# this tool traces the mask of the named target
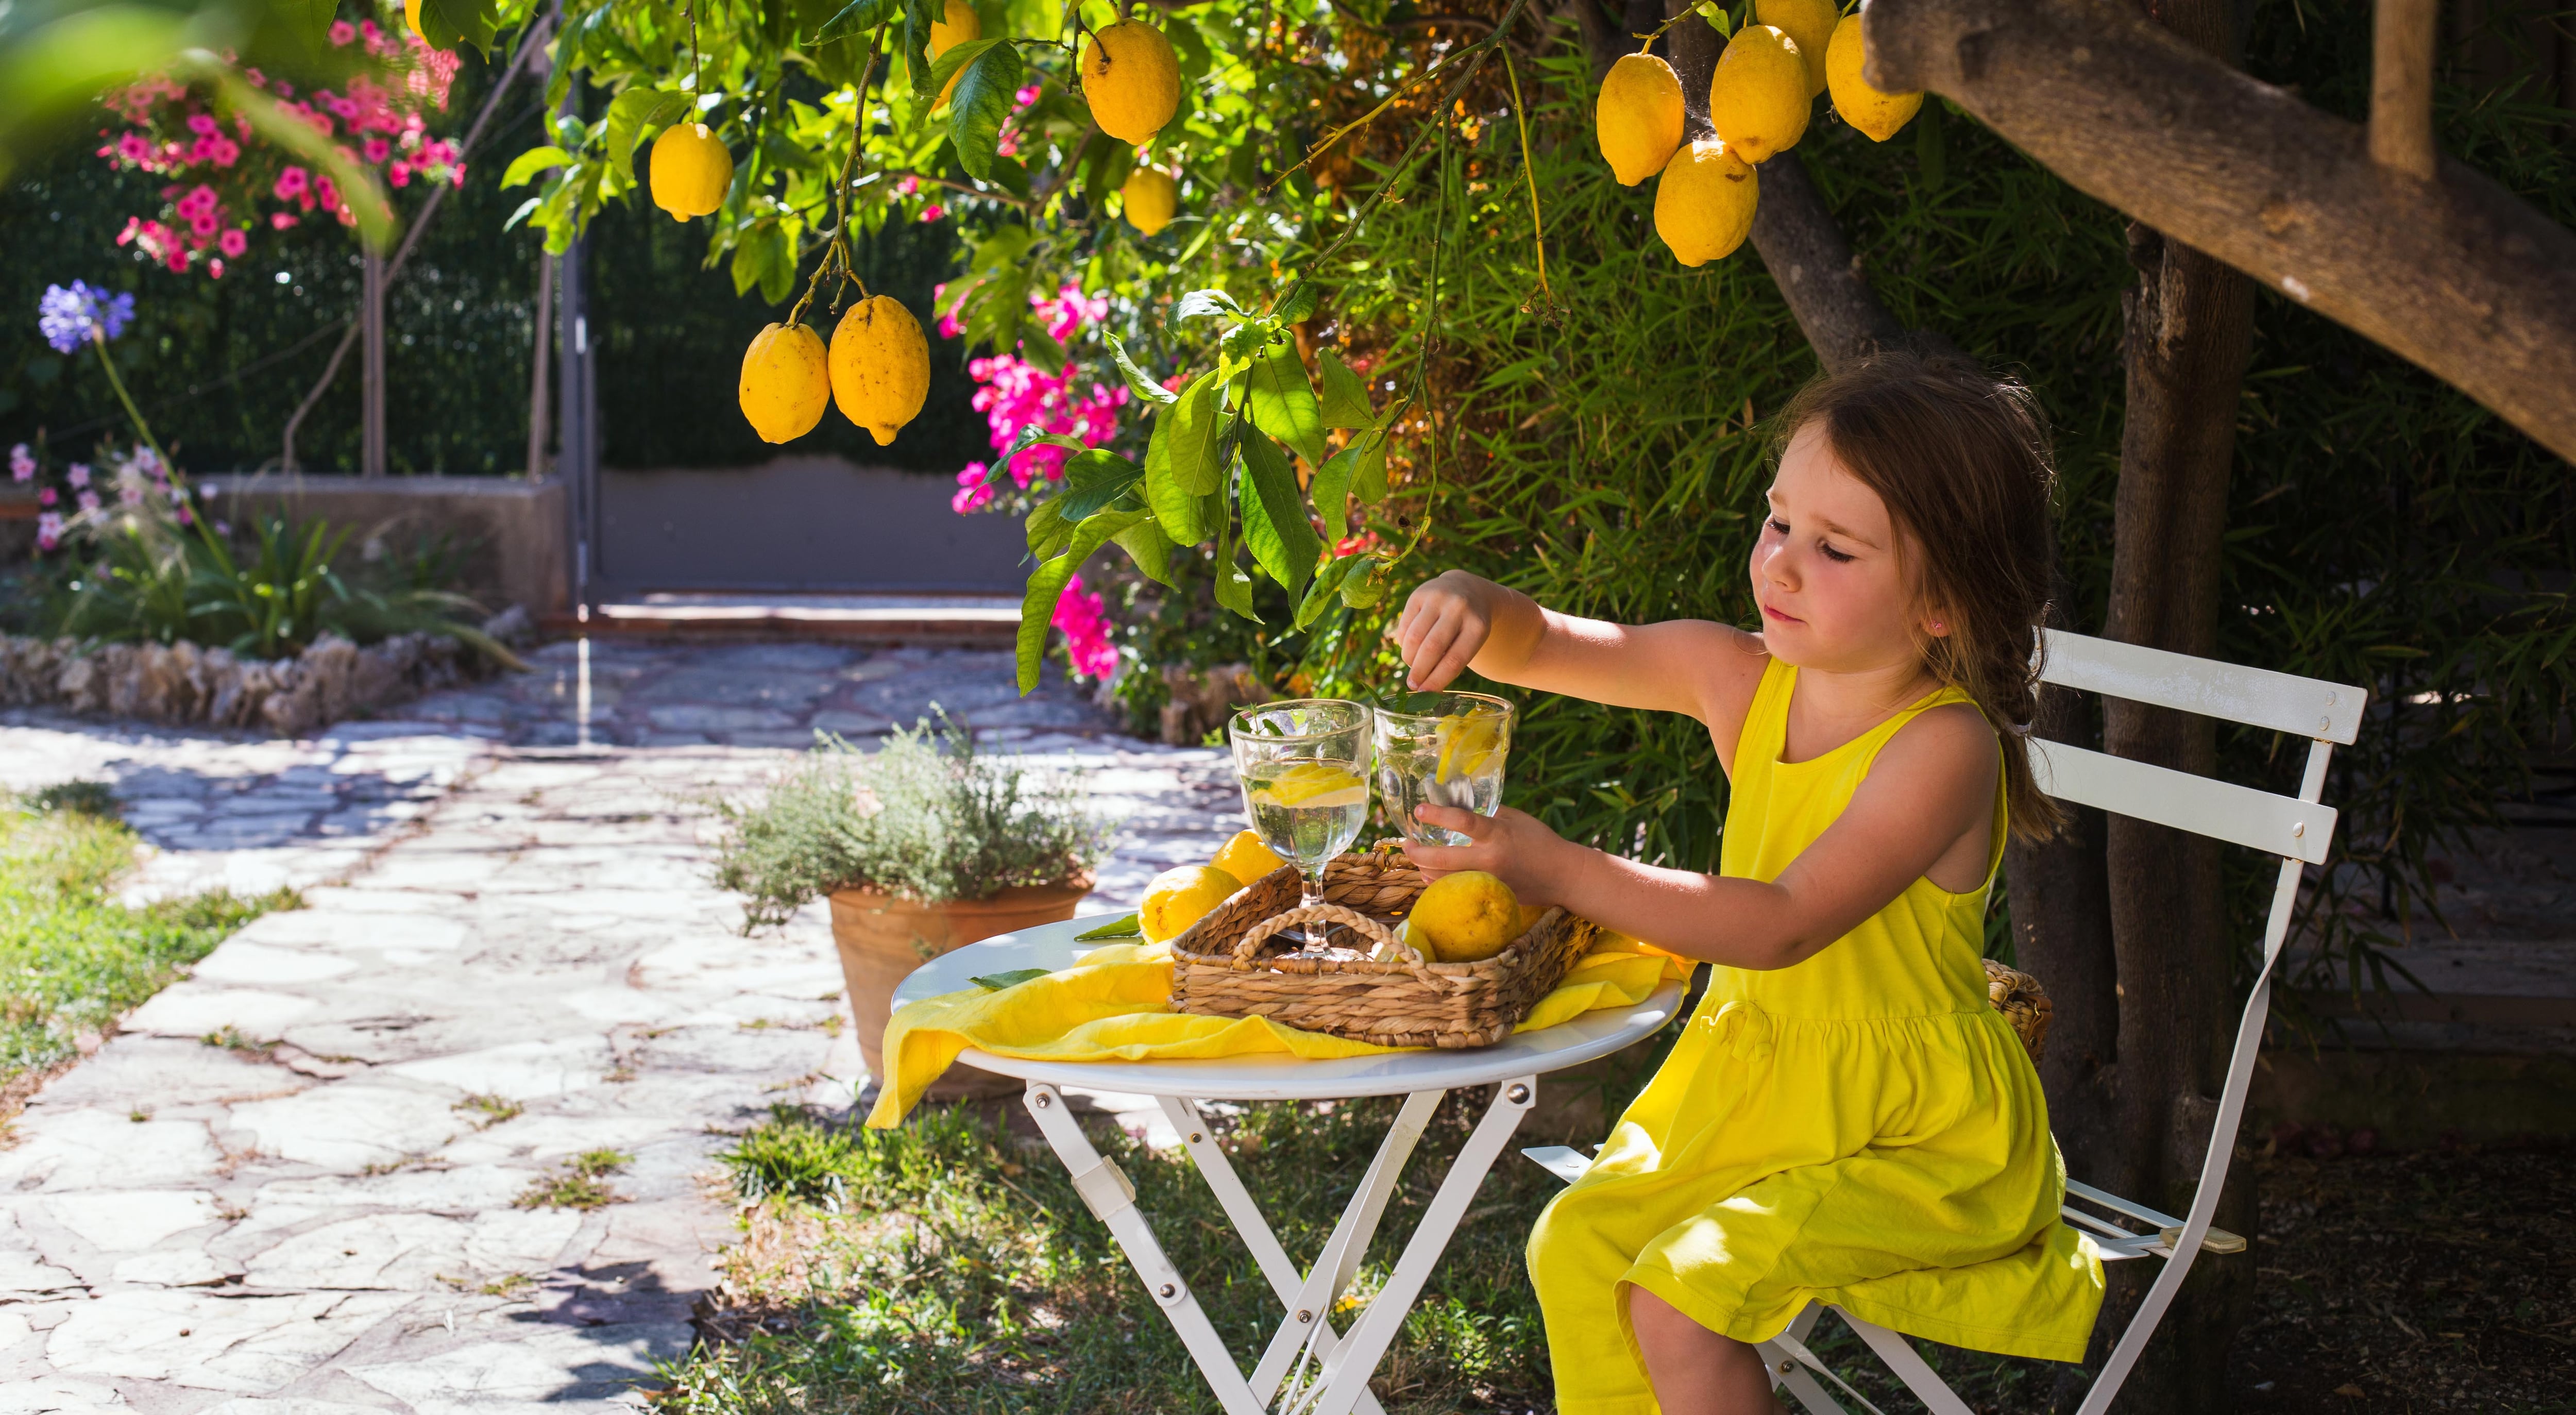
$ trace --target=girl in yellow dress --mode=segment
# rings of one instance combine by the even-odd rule
[[[2051,551],[2047,436],[2025,390],[1957,365],[1892,354],[1808,386],[1780,417],[1784,443],[1749,572],[1761,633],[1695,620],[1628,626],[1561,615],[1497,584],[1453,570],[1415,591],[1395,630],[1414,688],[1440,688],[1468,667],[1501,682],[1623,706],[1691,714],[1707,724],[1732,788],[1718,876],[1657,867],[1566,842],[1527,814],[1421,807],[1422,818],[1474,838],[1466,847],[1410,847],[1427,873],[1486,869],[1516,889],[1712,966],[1708,989],[1672,1053],[1583,1173],[1541,1216],[1528,1248],[1563,1412],[1763,1412],[1777,1408],[1755,1344],[1778,1335],[1811,1301],[1948,1345],[2063,1361],[2080,1361],[2103,1292],[2099,1254],[2057,1217],[2065,1181],[2035,1067],[1988,997],[1980,958],[1986,900],[2009,830],[2044,836],[2058,819],[2025,760]]]

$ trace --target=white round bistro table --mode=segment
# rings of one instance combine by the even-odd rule
[[[1641,1004],[1596,1010],[1567,1022],[1475,1050],[1398,1052],[1322,1061],[1272,1055],[1192,1060],[1081,1062],[1023,1060],[967,1049],[959,1062],[1025,1081],[1025,1103],[1090,1209],[1109,1227],[1151,1296],[1163,1308],[1228,1415],[1257,1415],[1274,1407],[1285,1415],[1382,1415],[1366,1385],[1494,1162],[1535,1101],[1539,1076],[1613,1053],[1653,1033],[1678,1011],[1684,990],[1668,982]],[[1152,1096],[1169,1119],[1283,1307],[1282,1323],[1248,1379],[1135,1206],[1133,1185],[1115,1163],[1101,1156],[1070,1113],[1058,1087],[1068,1084]],[[1354,1197],[1310,1269],[1294,1266],[1210,1133],[1198,1102],[1340,1099],[1400,1094],[1407,1098]],[[1384,1286],[1347,1333],[1337,1333],[1328,1318],[1355,1276],[1404,1165],[1442,1097],[1451,1089],[1497,1084],[1496,1098],[1462,1148]],[[911,974],[894,993],[894,1006],[975,987],[973,978],[1031,968],[1060,971],[1096,947],[1074,938],[1098,920],[1082,919],[1006,934],[955,950]]]

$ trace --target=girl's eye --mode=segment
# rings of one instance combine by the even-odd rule
[[[1788,534],[1790,530],[1788,523],[1775,517],[1767,520],[1766,528],[1771,531],[1776,532],[1784,536]]]
[[[1852,555],[1838,550],[1826,543],[1820,542],[1818,547],[1822,554],[1832,561],[1839,563],[1848,563],[1856,558]]]

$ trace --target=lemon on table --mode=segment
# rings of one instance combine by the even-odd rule
[[[683,122],[668,127],[653,144],[649,165],[649,183],[654,203],[680,221],[713,213],[721,207],[733,179],[734,165],[728,149],[705,123]]]
[[[1795,145],[1806,129],[1812,105],[1806,62],[1793,38],[1774,25],[1752,24],[1737,32],[1720,56],[1712,78],[1709,117],[1719,139],[1743,162],[1757,164]]]
[[[1276,775],[1253,782],[1247,796],[1256,804],[1316,809],[1365,805],[1368,787],[1354,766],[1328,762],[1306,762],[1297,764]]]
[[[1866,57],[1860,16],[1856,14],[1844,18],[1834,29],[1827,52],[1826,71],[1834,108],[1848,124],[1876,141],[1885,142],[1915,116],[1923,102],[1923,93],[1887,93],[1870,86],[1862,75]]]
[[[1596,103],[1596,139],[1618,182],[1633,187],[1658,173],[1682,143],[1684,132],[1684,98],[1678,78],[1664,58],[1642,53],[1622,56],[1605,76]]]
[[[1218,850],[1210,862],[1211,866],[1245,883],[1257,881],[1286,866],[1287,862],[1275,853],[1252,829],[1241,830]]]
[[[1829,42],[1837,26],[1839,7],[1834,0],[1756,0],[1755,18],[1758,23],[1781,29],[1795,43],[1809,73],[1808,95],[1811,99],[1827,87],[1826,66]]]
[[[833,398],[845,416],[868,431],[878,446],[890,445],[899,430],[917,416],[926,401],[930,372],[928,347],[919,322],[907,307],[890,296],[877,295],[852,306],[839,321],[830,346],[829,377]]]
[[[1159,29],[1133,19],[1119,21],[1094,31],[1080,58],[1081,81],[1091,115],[1102,131],[1119,140],[1140,146],[1151,140],[1176,113],[1180,90],[1177,60],[1171,44]]]
[[[933,62],[955,45],[981,38],[981,23],[979,14],[967,0],[945,0],[941,18],[933,20],[930,27],[927,51]],[[939,97],[940,105],[949,102],[964,72],[962,68],[952,75]]]
[[[1719,140],[1696,141],[1675,156],[1659,179],[1654,212],[1655,230],[1682,263],[1694,267],[1730,254],[1739,247],[1749,232],[1757,204],[1758,182],[1754,171]]]
[[[1443,876],[1425,889],[1407,917],[1412,940],[1418,948],[1426,944],[1434,962],[1473,962],[1490,958],[1503,951],[1518,937],[1519,902],[1510,887],[1496,876],[1482,871],[1464,871]]]
[[[1141,902],[1138,918],[1140,932],[1148,942],[1162,942],[1177,936],[1236,893],[1242,885],[1234,875],[1212,866],[1182,866],[1163,872],[1150,882]]]
[[[772,324],[765,327],[746,350],[740,377],[738,401],[747,419],[764,441],[781,444],[814,429],[832,398],[827,352],[821,339],[809,326]]]
[[[1169,174],[1150,168],[1138,167],[1129,174],[1121,188],[1122,203],[1126,219],[1142,234],[1151,237],[1169,224],[1177,211],[1177,184]]]

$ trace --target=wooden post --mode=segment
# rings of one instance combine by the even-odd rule
[[[378,478],[386,474],[384,302],[387,267],[383,253],[369,249],[362,257],[361,343],[362,347],[362,439],[360,475]]]
[[[2438,151],[2433,128],[2433,84],[2439,0],[2376,0],[2372,100],[2368,124],[2368,152],[2374,163],[2422,181],[2435,175]]]

